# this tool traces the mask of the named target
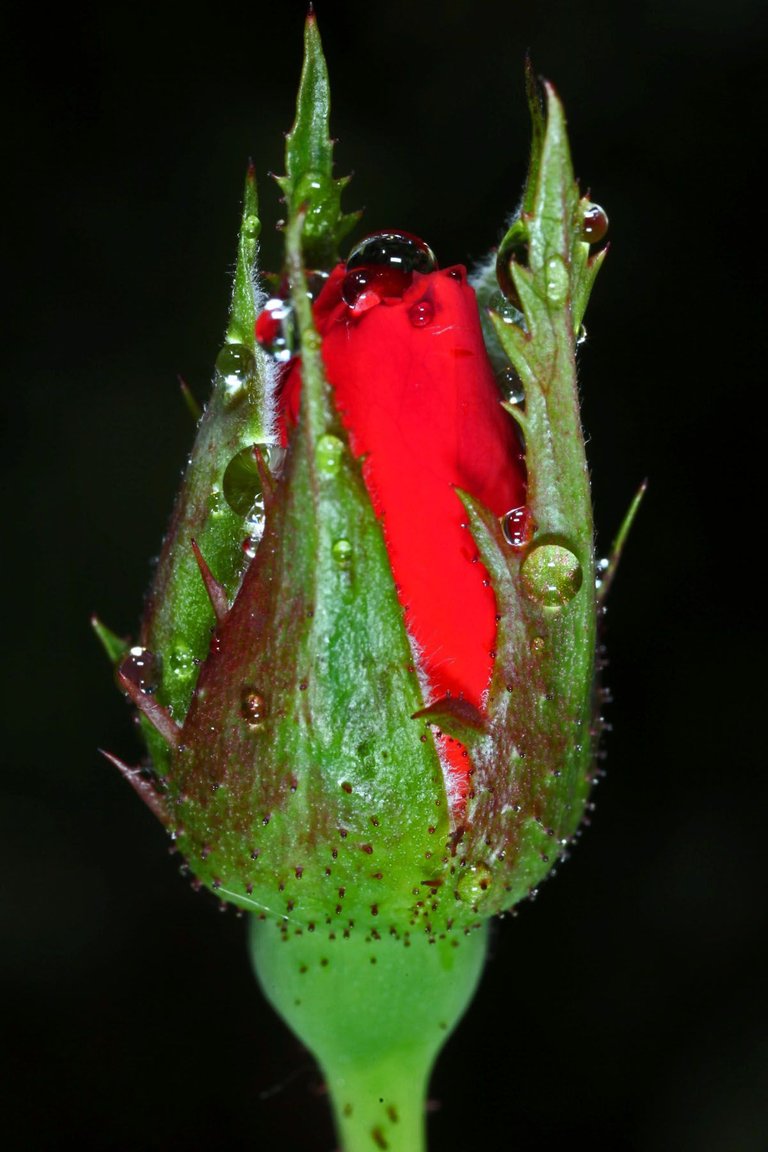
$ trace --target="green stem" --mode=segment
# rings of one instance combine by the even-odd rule
[[[348,937],[327,935],[254,919],[251,942],[254,967],[267,998],[316,1057],[326,1078],[343,1152],[422,1152],[425,1147],[425,1096],[429,1075],[438,1052],[468,1005],[480,976],[487,943],[487,927],[435,939],[420,931],[395,937],[352,928]]]

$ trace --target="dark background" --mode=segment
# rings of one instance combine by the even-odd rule
[[[590,306],[580,374],[600,542],[605,550],[639,481],[651,483],[611,599],[607,632],[612,733],[592,827],[553,883],[496,929],[492,958],[473,1008],[444,1051],[432,1084],[431,1146],[442,1151],[494,1147],[547,1152],[588,1142],[591,1152],[757,1152],[768,1149],[764,814],[768,792],[756,749],[766,707],[762,645],[766,575],[756,549],[765,533],[758,354],[763,328],[757,164],[763,131],[764,5],[757,0],[644,0],[631,4],[384,0],[376,5],[318,2],[332,82],[338,173],[356,172],[345,205],[366,205],[366,230],[391,225],[425,235],[443,264],[482,257],[518,198],[529,142],[523,80],[524,51],[559,88],[569,118],[576,173],[611,216],[611,252]],[[266,173],[281,170],[282,131],[290,127],[301,56],[302,2],[169,9],[141,3],[61,7],[49,15],[16,2],[3,17],[6,332],[4,343],[3,775],[0,952],[4,1046],[2,1129],[5,1147],[104,1149],[291,1149],[326,1152],[335,1146],[318,1072],[257,993],[244,950],[244,922],[183,882],[161,829],[95,749],[102,745],[132,761],[139,754],[128,713],[87,624],[95,609],[119,633],[133,630],[192,432],[175,383],[178,372],[204,397],[225,321],[244,167],[252,155],[261,183],[264,267],[278,263],[277,192]]]

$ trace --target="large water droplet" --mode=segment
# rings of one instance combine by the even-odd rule
[[[430,273],[438,267],[436,257],[425,241],[405,231],[380,231],[363,238],[350,253],[346,262],[347,270],[374,265],[389,265],[408,272]]]
[[[461,900],[473,905],[485,897],[492,883],[492,871],[484,863],[465,868],[457,882],[456,891]]]
[[[544,607],[559,609],[572,600],[582,585],[583,575],[581,566],[577,558],[569,548],[559,544],[545,543],[533,548],[522,562],[520,572],[523,589],[530,598],[538,602]]]
[[[238,515],[247,516],[262,495],[262,484],[253,445],[243,449],[232,458],[225,469],[222,480],[223,494],[228,504]],[[270,464],[272,447],[265,444],[257,445],[261,452],[265,463]]]
[[[353,558],[353,549],[349,540],[343,538],[336,541],[332,547],[332,556],[336,564],[343,569],[348,569],[351,567]]]
[[[567,299],[569,287],[569,279],[568,270],[564,261],[559,255],[554,255],[548,261],[546,267],[546,292],[548,300],[554,305],[563,305]]]
[[[424,328],[431,324],[434,317],[434,305],[428,300],[422,300],[412,305],[408,310],[408,317],[412,326],[419,328]]]
[[[346,263],[347,273],[342,285],[342,299],[357,314],[378,303],[378,299],[402,296],[411,283],[414,272],[429,273],[437,269],[437,262],[433,252],[425,242],[412,234],[400,231],[385,231],[366,236],[351,252]]]
[[[232,401],[240,398],[248,381],[252,377],[255,370],[255,359],[251,350],[244,345],[233,343],[224,345],[218,353],[215,364],[217,371],[223,379],[226,391],[227,398]]]
[[[159,663],[156,656],[145,648],[140,646],[130,647],[128,654],[119,665],[119,669],[121,676],[128,680],[144,694],[151,694],[155,692],[159,684]]]
[[[585,207],[582,228],[582,238],[592,244],[598,243],[603,240],[607,233],[609,225],[607,213],[600,205],[593,203],[588,203]]]
[[[316,449],[316,459],[318,469],[327,475],[335,474],[339,468],[344,450],[344,445],[339,438],[331,434],[324,434],[318,439]]]
[[[535,531],[535,523],[530,508],[524,505],[511,509],[501,519],[500,523],[503,536],[509,545],[516,550],[523,550],[531,541]]]
[[[255,689],[250,686],[244,686],[241,695],[241,714],[251,730],[258,730],[262,728],[267,716],[267,706],[265,698]]]

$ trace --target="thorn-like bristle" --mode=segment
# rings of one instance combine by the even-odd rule
[[[170,821],[163,796],[157,790],[152,781],[143,775],[141,767],[132,767],[126,764],[113,754],[103,749],[99,749],[100,754],[120,772],[137,794],[163,825],[167,827]]]
[[[140,686],[132,681],[119,667],[117,673],[118,684],[139,710],[171,747],[176,748],[180,741],[181,730],[169,713],[151,694],[143,692]]]
[[[202,408],[184,379],[179,374],[178,379],[183,400],[195,423],[199,421],[202,415]]]
[[[275,483],[274,477],[268,466],[265,456],[260,445],[256,444],[253,447],[253,453],[262,487],[262,491],[265,508],[268,511],[274,501]]]
[[[110,629],[94,614],[90,619],[91,626],[110,660],[114,664],[118,663],[130,648],[130,639],[119,636]]]
[[[226,619],[229,609],[226,591],[224,587],[213,575],[205,560],[195,539],[191,539],[191,546],[217,621],[220,625]]]

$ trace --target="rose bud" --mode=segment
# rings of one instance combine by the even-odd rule
[[[314,18],[310,15],[296,122],[287,140],[283,193],[287,205],[285,291],[266,301],[252,278],[259,227],[254,172],[248,174],[231,318],[216,375],[149,597],[139,644],[129,650],[99,625],[121,687],[139,709],[152,763],[132,770],[112,758],[170,832],[195,879],[235,906],[254,913],[253,959],[266,993],[318,1056],[328,1076],[345,1147],[421,1147],[423,1086],[434,1056],[471,995],[481,967],[487,918],[527,897],[565,853],[582,820],[592,777],[596,731],[594,678],[597,612],[615,562],[597,591],[589,485],[577,402],[575,349],[590,289],[603,255],[589,253],[605,214],[577,194],[561,107],[551,87],[546,90],[546,117],[529,82],[535,144],[522,205],[493,259],[470,282],[462,265],[440,269],[429,246],[406,231],[368,235],[339,263],[337,246],[357,217],[342,215],[327,131],[327,77]]]

